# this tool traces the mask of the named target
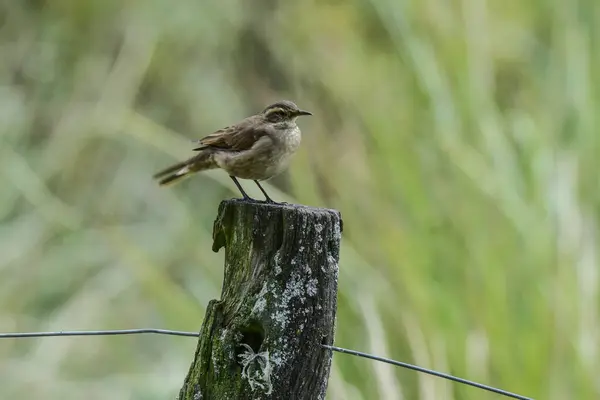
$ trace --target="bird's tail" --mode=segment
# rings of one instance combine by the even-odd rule
[[[168,184],[172,184],[178,181],[187,177],[190,173],[190,169],[187,161],[183,161],[168,167],[154,175],[154,178],[159,180],[159,185],[163,186]]]
[[[172,165],[156,173],[153,177],[158,180],[159,185],[163,186],[175,183],[187,177],[196,172],[209,169],[215,168],[214,161],[211,152],[202,152],[187,160]]]

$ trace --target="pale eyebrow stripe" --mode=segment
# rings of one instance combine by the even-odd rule
[[[286,111],[282,108],[278,107],[277,108],[273,108],[268,110],[267,113],[268,114],[270,114],[276,112],[284,112]]]

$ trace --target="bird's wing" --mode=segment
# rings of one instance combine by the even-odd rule
[[[195,142],[200,145],[192,150],[198,151],[210,148],[233,151],[241,151],[249,149],[262,137],[268,134],[265,125],[257,125],[250,117],[235,125],[221,129]]]

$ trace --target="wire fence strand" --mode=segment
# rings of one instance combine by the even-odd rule
[[[465,379],[457,377],[444,373],[422,367],[370,354],[348,349],[333,346],[323,345],[321,346],[332,350],[338,352],[365,358],[394,365],[439,377],[456,382],[468,385],[516,399],[523,400],[533,400],[533,399],[500,389]]]
[[[181,331],[164,329],[148,328],[142,328],[138,329],[108,330],[84,330],[33,332],[0,333],[0,339],[19,338],[54,337],[95,336],[110,336],[121,335],[152,334],[191,337],[199,337],[199,332]],[[533,399],[497,388],[429,369],[410,364],[358,351],[322,344],[321,347],[332,351],[382,362],[438,377],[467,385],[515,399],[524,400],[533,400]]]
[[[5,333],[0,333],[0,339],[5,338],[24,338],[47,337],[74,336],[105,336],[122,335],[145,334],[153,334],[177,336],[198,337],[200,333],[194,332],[170,330],[166,329],[142,328],[140,329],[108,330],[97,330],[75,331],[60,331],[38,332]]]

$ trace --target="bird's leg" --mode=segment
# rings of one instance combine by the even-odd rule
[[[271,199],[264,189],[263,189],[258,180],[254,180],[254,181],[264,195],[266,199],[266,202],[269,203],[278,204],[273,200]]]
[[[230,177],[233,181],[238,189],[241,193],[243,197],[244,200],[254,200],[250,197],[249,197],[242,187],[238,181],[234,176],[230,175]]]

